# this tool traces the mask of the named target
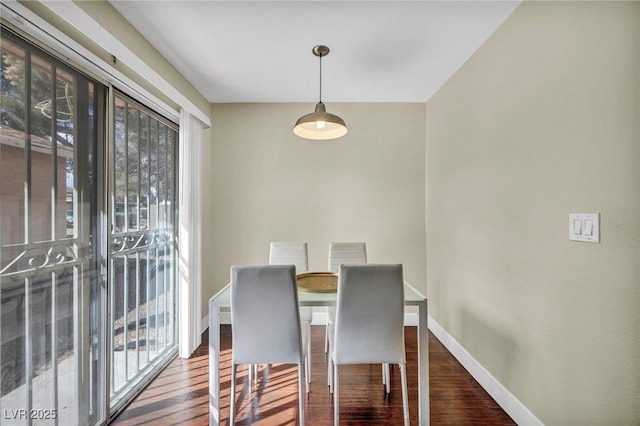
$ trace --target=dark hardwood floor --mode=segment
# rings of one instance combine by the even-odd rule
[[[208,425],[208,333],[204,333],[202,344],[190,359],[176,359],[111,423],[117,425]],[[516,425],[510,418],[431,333],[429,333],[430,377],[430,425]],[[402,425],[402,404],[400,376],[397,366],[391,372],[391,396],[384,396],[380,365],[342,366],[340,380],[340,423],[346,425]],[[247,369],[239,368],[236,400],[237,424],[248,424],[276,426],[297,424],[298,411],[297,392],[297,370],[295,366],[283,365],[260,366],[258,386],[248,393]],[[305,402],[305,424],[314,426],[333,425],[333,406],[326,379],[327,370],[326,357],[323,349],[324,326],[312,326],[312,376],[311,391]],[[411,425],[418,425],[417,378],[417,348],[416,327],[406,327],[406,341],[407,372]],[[221,326],[221,416],[223,424],[227,424],[229,412],[231,343],[230,326]]]

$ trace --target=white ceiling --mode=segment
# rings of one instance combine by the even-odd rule
[[[315,45],[324,44],[330,47],[331,53],[322,60],[322,99],[327,102],[426,102],[483,43],[518,5],[519,1],[508,0],[496,1],[179,1],[130,1],[110,0],[112,5],[211,102],[316,102],[319,94],[319,59],[310,52]]]

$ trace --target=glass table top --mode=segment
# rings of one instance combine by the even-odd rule
[[[336,304],[337,292],[320,292],[298,291],[298,302],[300,306],[332,306]],[[405,305],[416,305],[427,300],[425,296],[407,282],[405,280],[404,285]],[[209,300],[220,307],[230,307],[230,284],[228,284]]]

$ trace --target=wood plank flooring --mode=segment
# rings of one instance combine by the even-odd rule
[[[208,425],[208,333],[203,334],[203,343],[190,359],[175,359],[111,424],[122,426],[143,425],[165,426],[172,425]],[[431,425],[516,425],[510,418],[431,333],[429,332]],[[391,372],[391,395],[385,396],[381,380],[381,369],[379,365],[343,366],[340,377],[340,425],[401,425],[403,416],[400,377],[397,365]],[[258,385],[249,393],[247,371],[244,367],[239,367],[236,400],[237,424],[275,426],[298,424],[297,371],[296,366],[282,365],[260,366]],[[311,391],[305,399],[305,424],[313,426],[333,425],[333,402],[326,383],[327,365],[324,350],[324,326],[312,326],[312,376]],[[417,367],[417,346],[416,327],[407,327],[405,334],[408,388],[411,424],[418,425]],[[221,326],[221,416],[223,424],[227,424],[229,412],[231,341],[230,326]]]

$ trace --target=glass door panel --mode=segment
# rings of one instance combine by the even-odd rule
[[[175,170],[178,132],[174,125],[157,116],[147,108],[123,95],[116,94],[113,100],[114,132],[112,156],[113,160],[111,201],[112,211],[110,262],[110,298],[111,386],[111,408],[116,411],[131,393],[135,391],[150,371],[169,360],[177,351],[177,321],[175,249],[176,199]]]
[[[98,266],[100,259],[98,247],[99,176],[98,157],[105,140],[100,131],[104,118],[105,88],[19,38],[3,26],[1,39],[0,126],[0,332],[0,422],[4,425],[42,424],[63,425],[101,423],[106,416],[104,344],[100,334],[104,327],[104,292]]]

